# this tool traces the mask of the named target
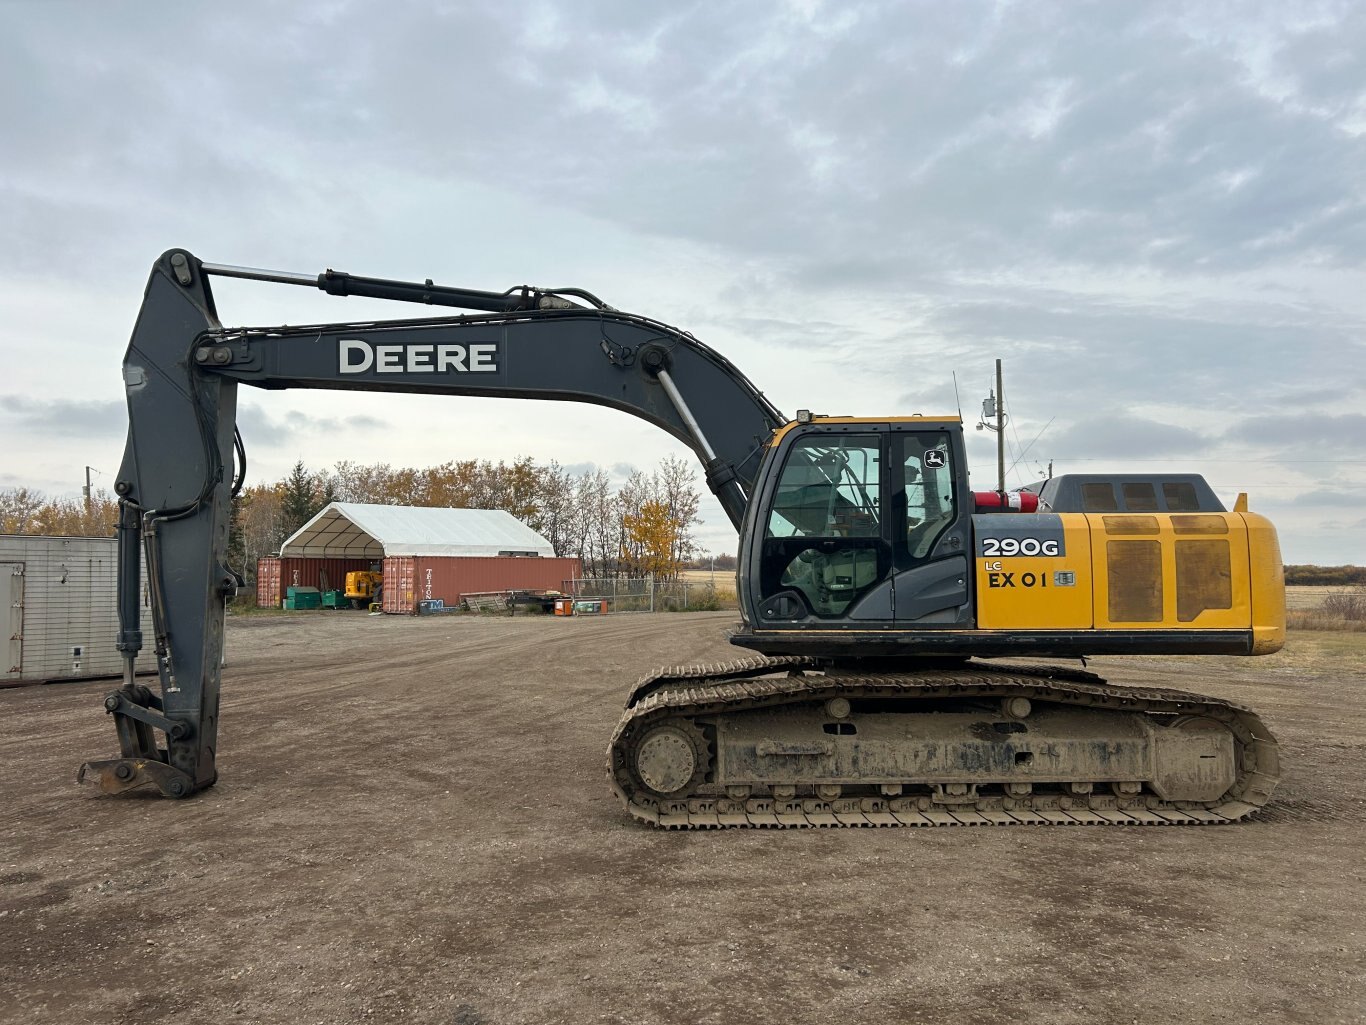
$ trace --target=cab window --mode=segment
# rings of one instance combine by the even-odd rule
[[[955,519],[954,482],[949,446],[943,434],[919,434],[905,436],[903,468],[907,508],[907,548],[914,558],[923,558]]]
[[[767,528],[768,537],[829,537],[874,538],[880,536],[880,513],[878,503],[880,472],[880,446],[877,436],[814,436],[799,440],[793,447],[779,481]]]

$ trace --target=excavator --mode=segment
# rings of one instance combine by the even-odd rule
[[[383,574],[373,563],[372,568],[368,570],[353,571],[346,574],[344,596],[353,608],[358,609],[365,605],[379,602],[382,594]]]
[[[609,785],[630,817],[661,828],[1062,824],[1213,824],[1244,820],[1267,802],[1280,776],[1276,740],[1251,708],[1198,693],[1112,684],[1083,668],[1091,655],[1266,655],[1285,641],[1284,584],[1276,530],[1240,496],[1230,511],[1198,474],[1059,475],[1035,494],[971,490],[960,416],[785,416],[726,358],[682,329],[615,309],[583,289],[519,286],[499,293],[327,272],[311,275],[206,263],[185,250],[169,250],[154,264],[122,367],[130,425],[117,481],[121,686],[104,700],[119,737],[119,757],[84,763],[79,772],[110,795],[146,786],[182,799],[215,784],[224,606],[240,582],[226,564],[230,505],[245,476],[245,450],[234,420],[239,385],[572,400],[617,408],[654,424],[693,450],[739,538],[737,582],[741,619],[729,639],[750,654],[726,662],[659,669],[632,687],[606,753]],[[457,315],[299,326],[223,327],[209,283],[218,276],[465,310]],[[141,550],[145,550],[159,691],[137,683]]]

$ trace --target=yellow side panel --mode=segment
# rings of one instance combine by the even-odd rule
[[[1285,638],[1285,593],[1280,551],[1275,529],[1263,516],[1239,511],[1231,513],[1093,513],[976,515],[973,520],[978,627],[985,629],[1251,631],[1251,654],[1268,654],[1281,649]]]
[[[1248,529],[1244,514],[1229,513],[1147,514],[1084,514],[1090,524],[1095,626],[1100,629],[1247,629],[1252,626],[1252,589]]]
[[[1090,629],[1092,625],[1092,565],[1090,528],[1083,514],[1055,514],[1047,519],[1062,522],[1063,544],[1058,555],[1003,554],[1007,552],[1034,551],[1029,531],[1014,532],[1014,546],[1000,538],[995,545],[989,543],[993,537],[992,522],[1014,524],[1046,519],[1023,514],[999,514],[974,517],[978,626],[985,629],[1025,629],[1058,630]]]
[[[1253,655],[1270,654],[1280,650],[1285,642],[1286,626],[1284,573],[1278,539],[1275,529],[1267,519],[1257,514],[1245,512],[1241,514],[1248,533],[1252,590],[1253,630]]]

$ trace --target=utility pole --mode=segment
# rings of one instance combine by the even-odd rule
[[[91,473],[93,468],[88,465],[85,468],[85,484],[83,489],[84,505],[86,514],[90,514],[92,503],[92,496]]]
[[[994,392],[983,402],[982,418],[977,423],[977,429],[994,431],[997,436],[998,462],[998,495],[1003,509],[1007,506],[1004,427],[1006,420],[1004,405],[1002,359],[995,359],[996,376]],[[989,421],[994,420],[994,424]]]

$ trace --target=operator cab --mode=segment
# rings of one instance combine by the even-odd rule
[[[960,420],[916,417],[896,420],[821,418],[791,425],[778,434],[769,452],[746,529],[751,532],[748,564],[742,570],[742,587],[753,625],[762,629],[891,629],[907,625],[960,625],[971,620],[967,553],[972,500],[967,481]]]

